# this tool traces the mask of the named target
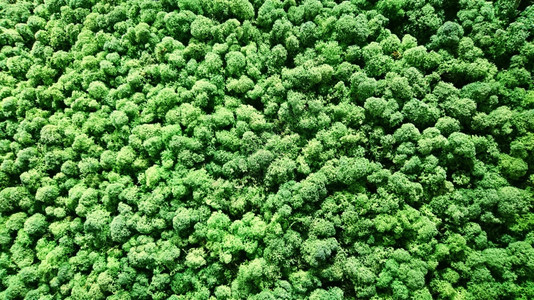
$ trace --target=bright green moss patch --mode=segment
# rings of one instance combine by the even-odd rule
[[[323,1],[315,0],[139,0],[119,1],[73,0],[0,1],[0,299],[209,299],[489,299],[534,299],[534,9],[528,0],[456,0],[452,1],[384,0]]]

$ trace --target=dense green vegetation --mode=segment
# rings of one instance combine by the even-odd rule
[[[325,299],[534,299],[534,7],[526,0],[354,0],[350,1],[308,0],[105,0],[0,0],[0,299]]]

